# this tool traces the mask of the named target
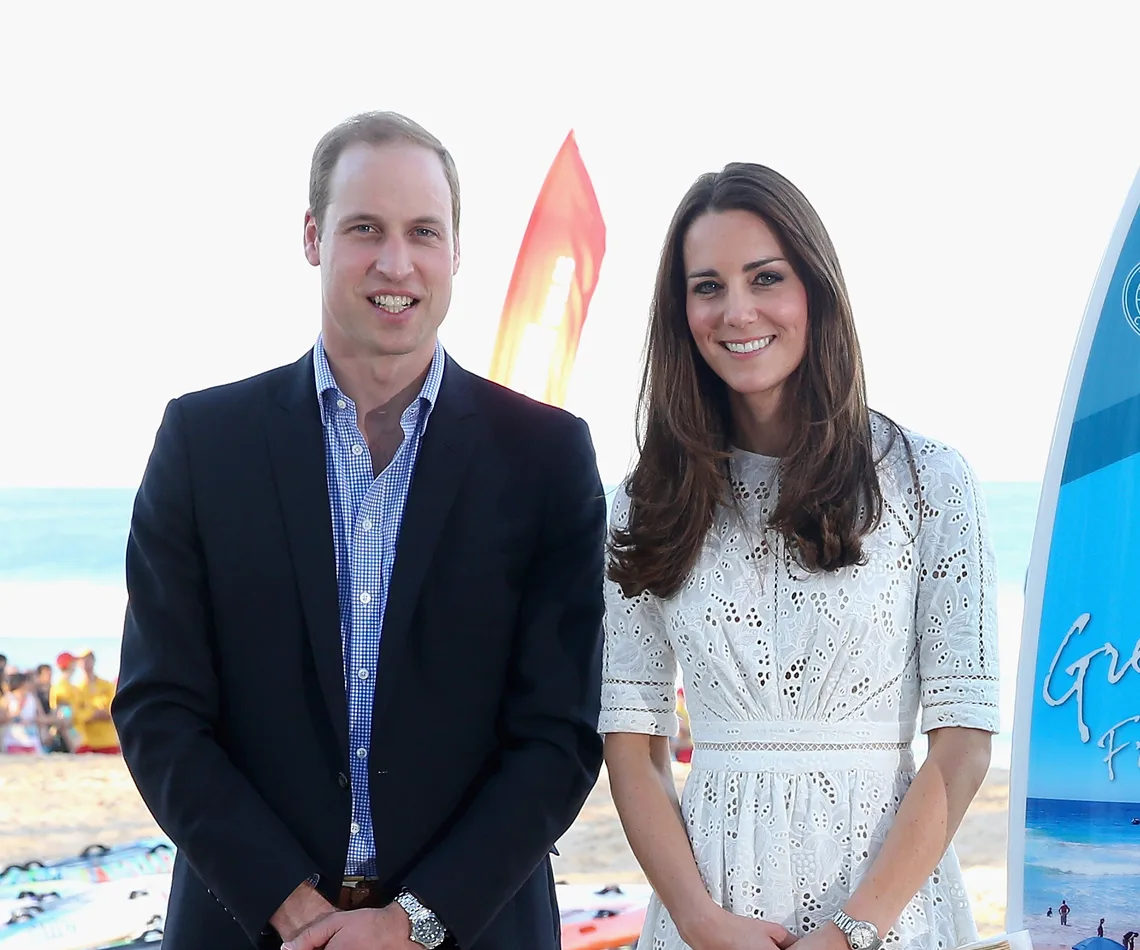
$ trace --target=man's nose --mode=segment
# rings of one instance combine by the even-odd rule
[[[411,275],[413,268],[410,251],[406,242],[398,238],[390,238],[383,243],[378,252],[374,265],[375,269],[387,278],[395,282],[406,278]]]

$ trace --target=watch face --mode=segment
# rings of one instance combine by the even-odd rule
[[[441,923],[434,916],[416,922],[413,931],[413,939],[424,946],[430,948],[438,947],[443,941],[446,935],[445,931]]]
[[[859,922],[852,927],[849,936],[849,942],[853,950],[866,950],[874,946],[878,939],[877,934],[872,926],[863,922]]]

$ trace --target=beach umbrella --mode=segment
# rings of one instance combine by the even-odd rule
[[[1097,937],[1093,936],[1073,945],[1073,950],[1125,950],[1123,944],[1111,939],[1104,937]]]

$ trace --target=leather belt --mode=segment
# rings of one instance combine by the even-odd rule
[[[343,880],[337,904],[339,910],[351,910],[366,907],[380,908],[384,905],[381,897],[379,880],[374,878],[354,877],[347,877]]]

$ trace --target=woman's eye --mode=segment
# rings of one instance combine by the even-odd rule
[[[757,275],[754,282],[762,286],[769,286],[783,280],[783,276],[777,272],[762,272]]]
[[[693,292],[699,295],[706,295],[715,292],[717,286],[714,281],[703,281],[693,287]]]

